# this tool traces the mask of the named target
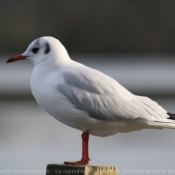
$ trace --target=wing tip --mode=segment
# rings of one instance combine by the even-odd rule
[[[168,112],[167,113],[169,116],[168,120],[169,119],[175,120],[175,114],[173,114]]]

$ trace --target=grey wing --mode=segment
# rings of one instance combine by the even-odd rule
[[[93,118],[101,120],[107,120],[128,119],[136,119],[138,118],[155,121],[159,121],[167,118],[168,116],[166,110],[165,110],[155,102],[150,99],[146,97],[135,96],[114,80],[106,75],[98,71],[85,67],[83,69],[69,70],[68,71],[64,70],[62,73],[65,82],[59,85],[59,89],[63,95],[67,97],[75,107],[81,110],[85,111]]]

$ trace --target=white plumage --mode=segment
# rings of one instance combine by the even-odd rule
[[[22,55],[27,57],[26,59],[30,60],[34,65],[31,81],[31,89],[34,96],[39,105],[45,109],[48,113],[61,122],[65,124],[83,131],[89,131],[90,134],[100,136],[106,136],[114,134],[118,132],[127,132],[149,128],[161,129],[162,128],[175,128],[175,121],[168,115],[167,111],[157,104],[157,103],[146,97],[137,96],[133,94],[126,89],[113,79],[98,71],[85,66],[70,59],[69,55],[63,45],[56,39],[52,37],[42,37],[32,42],[27,49]],[[37,48],[40,50],[34,52]]]

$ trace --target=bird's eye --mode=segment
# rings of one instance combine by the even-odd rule
[[[36,54],[39,50],[39,48],[38,47],[34,47],[32,50],[32,52]]]

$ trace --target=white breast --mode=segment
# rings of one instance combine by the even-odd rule
[[[73,127],[78,129],[85,130],[85,126],[81,124],[87,125],[86,121],[86,117],[89,120],[88,114],[77,109],[76,108],[62,93],[60,93],[59,89],[59,85],[62,81],[63,83],[62,76],[58,74],[60,73],[58,71],[55,73],[53,72],[48,75],[43,71],[39,69],[34,69],[31,80],[31,89],[32,93],[36,100],[38,104],[48,112],[48,113],[61,122],[65,124]]]
[[[67,125],[72,127],[83,131],[88,130],[90,134],[100,136],[106,136],[115,134],[120,131],[124,132],[128,128],[128,124],[124,121],[104,121],[95,119],[89,116],[89,114],[85,111],[80,110],[75,107],[67,97],[62,94],[59,90],[59,84],[64,83],[64,79],[62,78],[61,71],[47,71],[43,69],[38,69],[35,65],[35,67],[32,74],[31,83],[31,89],[32,93],[36,100],[38,104],[48,112],[48,113],[59,121]]]

